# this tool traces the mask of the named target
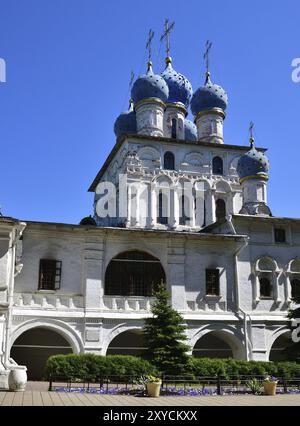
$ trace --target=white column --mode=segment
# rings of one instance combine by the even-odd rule
[[[277,304],[280,304],[281,302],[280,296],[279,293],[279,289],[278,280],[280,272],[277,272],[277,271],[273,273],[272,281],[274,293],[274,299]]]
[[[196,216],[195,199],[195,195],[193,192],[193,196],[191,200],[189,200],[189,208],[190,224],[192,228],[195,228],[196,226]]]
[[[155,226],[157,223],[157,200],[158,194],[155,185],[151,184],[150,187],[150,196],[151,200],[150,211],[150,226],[151,228]]]
[[[291,277],[290,273],[287,272],[285,276],[285,287],[286,301],[287,303],[291,303],[292,299],[291,282]]]
[[[179,226],[180,208],[179,195],[177,185],[175,188],[175,186],[171,188],[170,193],[170,204],[169,202],[170,208],[170,226],[175,229]]]
[[[257,274],[255,274],[254,283],[254,303],[258,303],[260,300],[260,285],[259,278]]]
[[[136,187],[136,191],[135,198],[136,198],[135,205],[136,209],[135,214],[136,215],[135,220],[135,226],[138,227],[140,226],[140,194],[141,196],[140,191],[138,187]]]
[[[127,191],[128,195],[127,210],[127,216],[126,227],[131,227],[131,219],[132,201],[132,189],[130,184],[129,183]]]
[[[207,221],[206,225],[209,225],[215,222],[216,220],[216,213],[215,194],[216,190],[212,189],[208,191],[208,195],[206,198],[206,217]]]

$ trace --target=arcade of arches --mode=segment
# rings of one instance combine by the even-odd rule
[[[29,380],[40,380],[43,376],[43,370],[48,358],[53,355],[73,353],[71,345],[65,338],[55,331],[42,327],[38,327],[27,331],[17,338],[11,349],[11,358],[19,364],[27,366]],[[212,331],[199,338],[193,348],[192,355],[199,358],[235,358],[240,359],[241,350],[242,344],[239,348],[227,332],[216,332]],[[111,340],[105,355],[124,355],[141,356],[145,348],[142,332],[140,329],[124,331]],[[270,352],[270,361],[279,361],[286,360],[286,349],[292,345],[290,331],[279,337],[274,343]],[[35,342],[39,342],[38,346]]]

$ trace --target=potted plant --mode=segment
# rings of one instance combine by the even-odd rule
[[[146,386],[147,392],[149,397],[154,397],[156,398],[160,396],[160,391],[162,383],[161,379],[153,376],[148,376],[145,381],[146,382]]]
[[[275,396],[276,394],[277,387],[278,381],[276,377],[272,377],[268,376],[269,377],[266,377],[263,383],[264,387],[264,391],[265,395],[271,396]]]
[[[254,378],[255,379],[252,379],[247,382],[246,383],[247,389],[248,387],[251,391],[253,395],[261,395],[262,391],[262,385],[260,381],[258,379]]]

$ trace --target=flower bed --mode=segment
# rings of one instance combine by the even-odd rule
[[[101,388],[73,387],[75,388],[61,387],[63,388],[58,388],[54,391],[61,393],[74,393],[85,394],[108,395],[119,395],[139,397],[145,397],[146,395],[144,389],[112,388]],[[189,389],[179,388],[161,388],[161,396],[170,397],[181,397],[185,396],[190,397],[195,397],[200,396],[207,397],[218,396],[216,388],[193,388]],[[250,395],[253,394],[246,388],[241,389],[233,388],[228,388],[223,390],[222,396]],[[287,394],[300,394],[300,389],[290,389]],[[276,394],[284,394],[283,389],[279,389]]]

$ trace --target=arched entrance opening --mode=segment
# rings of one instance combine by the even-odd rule
[[[199,358],[213,358],[224,359],[235,358],[233,349],[231,343],[228,342],[228,339],[226,339],[226,335],[221,333],[215,332],[211,332],[206,334],[198,340],[194,347],[193,352],[193,356]]]
[[[11,349],[11,357],[17,364],[26,366],[28,378],[30,380],[41,380],[43,377],[43,373],[46,362],[49,357],[55,355],[65,355],[74,352],[69,342],[61,335],[57,332],[47,328],[38,327],[29,330],[20,335],[15,341]]]
[[[132,330],[121,333],[112,340],[107,350],[107,355],[124,355],[141,356],[144,350],[145,350],[142,331],[138,330]]]
[[[286,361],[290,359],[291,353],[290,354],[291,349],[294,344],[292,340],[291,332],[287,331],[287,332],[278,337],[273,344],[273,345],[270,352],[269,360],[272,361]]]

